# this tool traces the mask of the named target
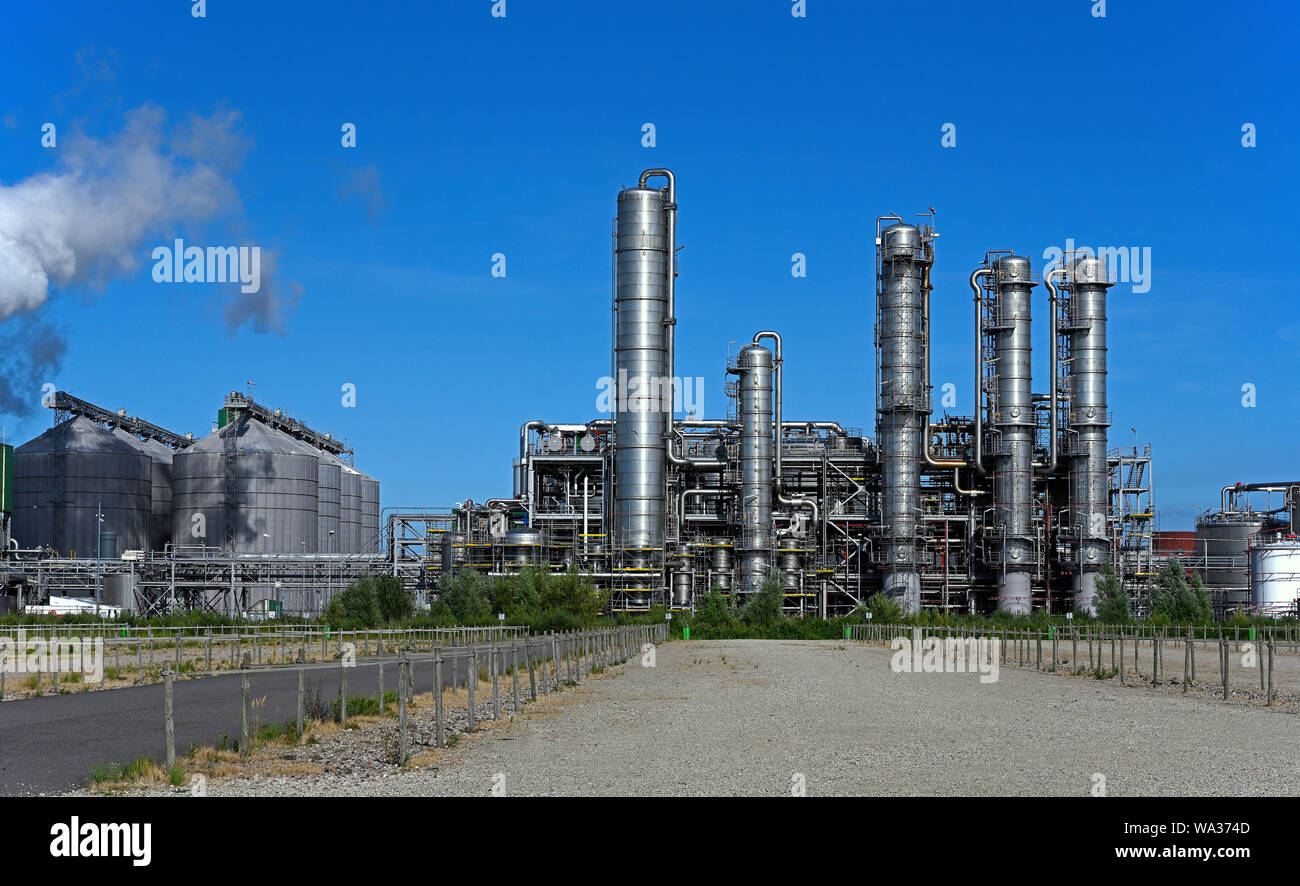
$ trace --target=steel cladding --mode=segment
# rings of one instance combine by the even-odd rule
[[[654,561],[653,551],[663,547],[665,510],[665,436],[667,415],[654,391],[667,377],[665,322],[667,315],[667,287],[672,258],[668,253],[668,225],[664,194],[658,190],[639,187],[620,191],[617,202],[615,382],[617,386],[614,517],[616,545],[631,552],[630,562],[648,564]]]
[[[924,358],[922,316],[922,274],[929,261],[917,226],[900,223],[882,229],[879,262],[880,284],[877,326],[879,361],[877,429],[882,477],[882,514],[884,590],[899,601],[906,611],[916,611],[920,604],[917,540],[920,511],[920,476],[922,416],[929,411],[928,392],[923,390]]]
[[[990,423],[999,437],[994,449],[993,499],[996,526],[1000,528],[1000,537],[992,539],[993,565],[998,571],[998,609],[1016,612],[1031,611],[1030,573],[1034,567],[1035,544],[1032,531],[1034,414],[1032,393],[1031,338],[1031,293],[1033,284],[1029,259],[1018,256],[1003,256],[993,262],[994,300],[993,304],[995,352],[992,387],[993,409]]]
[[[110,433],[149,457],[151,462],[151,513],[149,537],[146,549],[163,550],[171,538],[172,526],[172,487],[171,476],[174,451],[166,445],[154,439],[141,440],[134,435],[120,428],[116,428]]]
[[[95,558],[99,528],[96,516],[102,505],[103,529],[115,532],[121,547],[137,549],[149,547],[153,476],[150,458],[93,421],[75,416],[14,450],[14,506],[12,534],[21,548],[49,547],[62,556]]]
[[[773,395],[773,356],[771,350],[761,345],[747,345],[738,354],[741,488],[741,593],[753,593],[759,590],[771,569],[774,418]]]
[[[1075,451],[1071,471],[1071,502],[1078,557],[1075,579],[1075,602],[1077,607],[1091,612],[1098,571],[1110,552],[1109,523],[1109,470],[1107,458],[1109,416],[1106,385],[1107,336],[1106,296],[1110,285],[1104,258],[1082,256],[1070,266],[1068,335],[1070,339],[1070,412],[1068,426],[1075,432]]]
[[[173,543],[203,544],[243,553],[307,553],[317,546],[319,535],[319,460],[303,444],[249,417],[235,420],[174,456],[173,463]],[[229,517],[231,538],[225,537]]]

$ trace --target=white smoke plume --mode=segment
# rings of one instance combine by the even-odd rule
[[[51,369],[51,356],[63,351],[50,327],[24,321],[27,335],[17,335],[7,322],[39,310],[59,288],[87,285],[100,289],[112,279],[133,272],[149,259],[151,246],[168,236],[189,234],[196,241],[201,227],[222,219],[239,226],[240,204],[238,192],[231,179],[249,145],[238,111],[219,111],[208,117],[194,115],[182,124],[169,127],[163,110],[148,104],[127,113],[124,128],[103,140],[76,133],[59,133],[55,167],[12,184],[0,184],[0,325],[0,339],[15,337],[28,342],[27,354],[9,352],[4,362],[21,377],[39,363],[42,370]],[[284,313],[293,300],[277,299],[274,285],[268,285],[262,298],[226,304],[226,323],[232,330],[250,318],[256,331],[284,332]],[[33,341],[30,332],[39,327],[43,332]]]

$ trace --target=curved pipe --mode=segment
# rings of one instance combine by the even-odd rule
[[[928,395],[931,389],[931,356],[930,311],[932,285],[930,285],[929,266],[923,268],[922,290],[923,294],[922,307],[924,334],[923,346],[925,353],[923,388]],[[924,459],[926,464],[933,467],[951,467],[955,469],[967,466],[967,460],[938,459],[934,458],[931,451],[931,412],[926,412],[923,420],[922,437]]]
[[[973,465],[977,472],[982,475],[987,474],[983,462],[982,438],[983,434],[983,412],[982,379],[984,367],[982,335],[983,331],[981,313],[983,292],[978,279],[992,275],[992,269],[986,265],[973,270],[969,278],[969,284],[974,294],[975,309],[974,348],[975,354],[974,419],[975,423]]]
[[[684,490],[678,495],[678,508],[679,526],[685,526],[685,505],[687,497],[695,497],[703,495],[714,495],[732,497],[736,494],[736,490],[717,487],[712,488],[692,488]]]
[[[649,178],[664,177],[667,181],[667,200],[665,206],[667,217],[667,244],[668,262],[666,288],[665,351],[665,361],[670,390],[664,411],[668,413],[670,428],[674,407],[676,388],[675,363],[675,324],[676,231],[677,219],[676,186],[674,172],[665,168],[653,168],[642,171],[637,186],[644,189]],[[670,435],[665,434],[665,445],[671,459],[671,446]]]
[[[675,428],[669,432],[666,450],[668,461],[672,464],[700,470],[724,470],[726,466],[726,461],[705,459],[695,459],[677,455],[674,451],[672,443],[673,437],[681,438],[680,431]],[[685,441],[682,440],[683,451],[685,451]]]
[[[771,338],[774,344],[775,370],[774,391],[775,399],[774,410],[775,444],[774,489],[777,503],[792,507],[809,507],[812,512],[812,518],[815,524],[819,512],[815,502],[805,498],[795,498],[785,494],[783,481],[782,430],[785,426],[783,420],[783,341],[779,332],[772,330],[762,330],[754,334],[752,343],[758,346],[763,338]]]
[[[1051,270],[1043,275],[1043,281],[1049,293],[1049,309],[1051,313],[1049,355],[1050,353],[1050,435],[1049,460],[1047,464],[1035,464],[1032,466],[1050,475],[1056,472],[1058,467],[1058,351],[1059,321],[1058,314],[1059,292],[1053,280],[1058,277],[1064,278],[1066,272],[1063,266]]]
[[[1262,491],[1279,491],[1286,492],[1298,486],[1297,481],[1287,481],[1271,483],[1252,483],[1246,484],[1238,483],[1223,487],[1221,493],[1221,510],[1229,513],[1228,500],[1229,493],[1235,491],[1239,492]]]

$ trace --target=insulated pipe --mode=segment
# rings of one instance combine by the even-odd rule
[[[774,415],[773,422],[776,430],[774,444],[775,461],[774,472],[774,485],[777,503],[797,507],[811,507],[814,522],[818,511],[815,503],[805,498],[795,498],[785,495],[783,481],[782,430],[786,427],[811,425],[836,430],[843,434],[843,428],[833,422],[813,422],[787,423],[782,420],[783,406],[783,342],[780,334],[772,330],[765,330],[754,333],[752,343],[757,346],[763,338],[771,338],[774,343],[775,388]]]
[[[666,450],[668,461],[672,464],[698,470],[722,470],[726,468],[726,462],[721,460],[697,459],[677,455],[674,451],[671,441],[673,437],[681,438],[680,431],[674,429],[670,434]],[[681,447],[685,450],[684,439]]]
[[[718,487],[699,487],[683,490],[678,496],[678,507],[679,523],[684,525],[686,521],[685,506],[687,498],[710,495],[729,497],[735,497],[737,490]]]
[[[520,437],[519,454],[520,462],[515,471],[515,497],[523,496],[527,499],[531,497],[531,459],[527,450],[528,435],[531,430],[544,430],[549,427],[547,422],[539,420],[533,420],[522,423],[520,430]],[[528,508],[531,514],[531,503]]]
[[[974,348],[975,354],[974,418],[975,424],[973,466],[980,475],[987,474],[983,462],[983,373],[984,369],[982,336],[983,332],[982,313],[983,290],[978,280],[992,274],[992,269],[986,266],[974,269],[969,278],[969,285],[974,294],[975,310]]]
[[[1059,293],[1053,279],[1057,277],[1065,278],[1066,268],[1062,266],[1050,270],[1043,275],[1043,282],[1049,293],[1050,327],[1050,437],[1049,460],[1047,464],[1034,463],[1034,468],[1039,469],[1046,475],[1051,475],[1057,471],[1059,459],[1058,454],[1058,346],[1059,324],[1058,311]]]
[[[1235,491],[1247,492],[1252,491],[1281,491],[1291,493],[1300,486],[1300,481],[1284,481],[1286,482],[1266,483],[1233,484],[1222,488],[1221,495],[1221,510],[1226,513],[1231,511],[1228,504],[1229,494]]]
[[[665,329],[665,362],[670,389],[667,397],[665,410],[671,419],[674,409],[676,388],[675,365],[675,295],[677,210],[675,176],[673,172],[665,168],[644,169],[639,178],[638,187],[644,189],[649,178],[664,177],[667,181],[667,199],[664,207],[667,219],[667,248],[668,262],[666,288],[666,314],[663,321]]]
[[[931,299],[930,270],[928,266],[923,269],[922,311],[924,332],[923,347],[925,353],[923,390],[928,394],[931,390],[931,352],[930,311]],[[931,450],[931,410],[924,414],[922,437],[924,459],[927,465],[934,467],[951,467],[955,469],[967,466],[967,461],[963,459],[935,459]]]

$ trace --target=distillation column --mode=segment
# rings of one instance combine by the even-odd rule
[[[923,388],[924,362],[922,315],[922,277],[932,261],[918,227],[899,222],[881,230],[878,267],[877,344],[878,350],[877,433],[882,475],[882,552],[885,592],[899,601],[907,613],[919,610],[921,599],[918,534],[920,523],[920,463],[922,456],[922,420],[929,410],[929,392]]]
[[[744,347],[738,354],[739,392],[741,494],[740,594],[750,594],[759,591],[771,568],[773,464],[773,354],[768,348],[757,344]]]
[[[1071,508],[1078,541],[1075,581],[1075,607],[1092,613],[1097,574],[1110,549],[1109,526],[1109,471],[1107,457],[1109,418],[1106,393],[1106,295],[1110,285],[1105,260],[1099,257],[1081,256],[1072,263],[1069,284],[1068,322],[1065,334],[1069,336],[1069,385],[1070,405],[1069,426],[1075,432],[1076,440],[1071,469]]]
[[[617,199],[615,377],[616,389],[614,522],[615,544],[624,551],[628,566],[650,568],[657,562],[656,552],[663,547],[665,515],[665,429],[671,414],[665,412],[659,387],[667,382],[666,323],[668,316],[668,289],[672,258],[670,251],[670,226],[665,195],[661,190],[639,187],[622,190]]]
[[[994,450],[994,498],[999,536],[992,539],[993,567],[999,570],[997,593],[999,610],[1027,613],[1032,609],[1031,576],[1035,563],[1032,524],[1033,481],[1033,452],[1036,419],[1032,401],[1031,334],[1031,266],[1027,257],[1005,256],[993,261],[994,299],[992,309],[994,348],[992,412],[989,423],[998,434]]]

